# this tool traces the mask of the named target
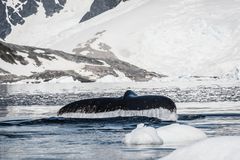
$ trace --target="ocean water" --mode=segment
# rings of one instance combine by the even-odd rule
[[[70,83],[68,84],[28,84],[0,85],[0,159],[6,160],[14,159],[35,160],[44,159],[82,159],[100,160],[115,159],[137,160],[148,159],[156,159],[164,156],[170,153],[177,148],[182,146],[173,145],[169,146],[165,145],[150,145],[132,146],[126,145],[122,142],[124,135],[132,130],[140,123],[144,123],[149,126],[158,127],[177,122],[167,121],[162,121],[159,119],[148,117],[117,117],[97,119],[67,118],[57,116],[58,109],[70,102],[85,98],[102,97],[122,96],[125,90],[130,89],[134,90],[138,95],[153,94],[169,96],[177,103],[178,123],[189,125],[202,129],[209,137],[225,135],[240,135],[240,85],[236,83],[230,84],[203,84],[195,83],[190,85],[182,84],[173,84],[169,85],[163,84],[136,83],[132,84],[128,84],[124,83],[120,84],[92,84]]]

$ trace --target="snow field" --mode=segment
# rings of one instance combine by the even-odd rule
[[[197,1],[191,0],[185,1],[167,0],[151,1],[145,0],[140,3],[136,0],[124,3],[111,10],[92,19],[70,29],[64,32],[64,36],[56,42],[50,43],[49,47],[74,53],[73,50],[79,43],[84,43],[88,40],[93,38],[97,32],[105,30],[102,36],[92,44],[93,47],[100,43],[104,43],[110,46],[113,53],[120,59],[143,68],[173,77],[185,76],[187,77],[196,76],[217,76],[221,78],[226,78],[239,79],[239,66],[240,62],[239,33],[239,10],[240,2],[232,0],[211,1],[201,0]],[[83,25],[85,29],[82,29]]]

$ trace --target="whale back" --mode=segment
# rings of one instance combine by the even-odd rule
[[[123,99],[134,97],[135,97],[139,96],[134,92],[131,90],[127,90],[124,94]]]

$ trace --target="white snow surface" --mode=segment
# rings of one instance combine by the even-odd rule
[[[212,160],[239,160],[240,156],[240,151],[239,153],[240,147],[240,136],[222,136],[224,137],[219,137],[209,138],[185,147],[184,148],[180,148],[174,151],[169,155],[163,158],[160,159],[163,160]]]
[[[124,141],[126,144],[139,145],[143,145],[143,144],[147,145],[152,144],[177,145],[184,145],[207,138],[206,134],[201,130],[191,126],[177,124],[173,124],[162,127],[160,127],[156,129],[152,127],[147,127],[143,125],[145,124],[139,124],[136,129],[135,128],[132,132],[125,135]],[[158,139],[162,139],[162,143],[159,143]]]
[[[125,76],[125,74],[119,71],[115,70],[115,71],[118,75],[118,77],[116,77],[112,75],[108,75],[98,79],[96,82],[132,82],[134,81],[129,78]]]
[[[100,32],[105,31],[98,39],[91,44],[91,47],[99,46],[100,43],[104,43],[111,47],[111,51],[120,59],[143,68],[173,77],[186,76],[218,76],[221,78],[240,79],[240,15],[240,0],[139,0],[132,0],[122,3],[115,8],[91,19],[85,22],[78,24],[80,18],[90,7],[92,1],[83,0],[81,1],[67,1],[65,9],[55,16],[46,19],[40,12],[36,16],[32,16],[26,19],[26,23],[22,26],[17,26],[9,37],[7,37],[7,41],[17,43],[57,49],[72,53],[74,49],[79,47],[79,44],[84,43],[93,38]]]
[[[42,3],[39,3],[38,12],[34,15],[24,18],[25,22],[23,25],[12,26],[12,30],[11,35],[7,36],[6,41],[18,44],[36,46],[40,46],[45,47],[44,42],[48,39],[53,36],[57,36],[56,38],[62,39],[61,37],[61,33],[65,30],[66,30],[74,26],[78,26],[80,20],[83,15],[89,10],[93,0],[86,0],[76,1],[70,0],[66,2],[66,3],[63,10],[62,9],[59,13],[55,13],[52,17],[46,17],[44,7],[43,9]],[[8,5],[10,6],[14,6],[15,5],[11,5],[10,0],[9,1]],[[15,2],[13,3],[18,3],[19,0],[14,0]]]

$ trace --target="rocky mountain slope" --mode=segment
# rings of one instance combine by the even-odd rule
[[[0,83],[12,82],[16,82],[18,81],[36,83],[51,81],[55,80],[60,81],[73,81],[90,82],[94,82],[99,79],[107,77],[112,80],[116,79],[120,79],[124,81],[147,81],[153,78],[159,78],[164,76],[153,72],[149,72],[145,70],[120,60],[115,57],[96,58],[86,57],[87,56],[69,54],[61,51],[25,46],[16,45],[3,42],[0,41]]]
[[[150,0],[132,0],[121,3],[117,7],[91,19],[82,26],[73,26],[67,30],[48,39],[44,45],[71,53],[75,53],[80,44],[84,44],[90,40],[96,38],[96,33],[105,31],[98,39],[91,44],[92,48],[98,48],[99,43],[103,43],[111,47],[111,51],[120,59],[149,70],[164,74],[177,79],[181,77],[187,78],[196,77],[217,77],[220,79],[230,79],[239,80],[240,76],[239,72],[240,68],[240,18],[240,1],[232,0],[208,1],[210,0],[171,0],[167,1],[163,0],[154,1]]]
[[[121,1],[126,1],[124,0],[87,0],[90,2],[86,2],[86,0],[75,2],[70,2],[70,0],[34,0],[4,0],[0,1],[0,37],[1,39],[5,39],[12,31],[18,25],[22,25],[26,22],[25,18],[26,19],[35,15],[43,15],[44,19],[50,19],[55,16],[61,12],[64,12],[61,14],[68,14],[65,12],[74,12],[72,8],[69,10],[68,6],[64,7],[66,3],[75,3],[79,6],[80,13],[78,13],[78,22],[83,22],[104,12],[117,6]],[[89,8],[90,7],[89,11],[85,11],[85,8]],[[84,12],[86,13],[81,13],[81,9]]]
[[[46,17],[51,16],[55,13],[60,12],[63,8],[66,2],[66,0],[49,1],[50,0],[18,0],[20,1],[14,0],[3,0],[1,1],[0,2],[0,28],[0,38],[4,39],[7,35],[11,33],[13,27],[17,25],[21,25],[25,23],[25,18],[35,14],[38,12],[38,8],[41,4],[42,5],[44,9]]]
[[[43,48],[49,48],[66,52],[75,55],[79,55],[102,60],[111,58],[120,60],[147,70],[166,75],[174,79],[190,79],[198,77],[204,77],[212,79],[223,79],[240,80],[240,21],[240,1],[234,0],[221,0],[217,1],[207,0],[146,0],[100,0],[62,1],[56,0],[54,4],[50,5],[44,5],[45,2],[41,0],[12,0],[15,2],[21,2],[21,6],[33,3],[38,5],[36,13],[23,18],[24,23],[15,26],[9,19],[8,11],[2,12],[7,18],[0,22],[7,22],[11,27],[11,34],[5,26],[6,42]],[[21,11],[24,7],[18,8],[18,5],[14,5],[4,0],[1,5],[11,10],[8,6],[15,8],[13,13],[20,15]],[[45,6],[51,6],[47,10]]]

